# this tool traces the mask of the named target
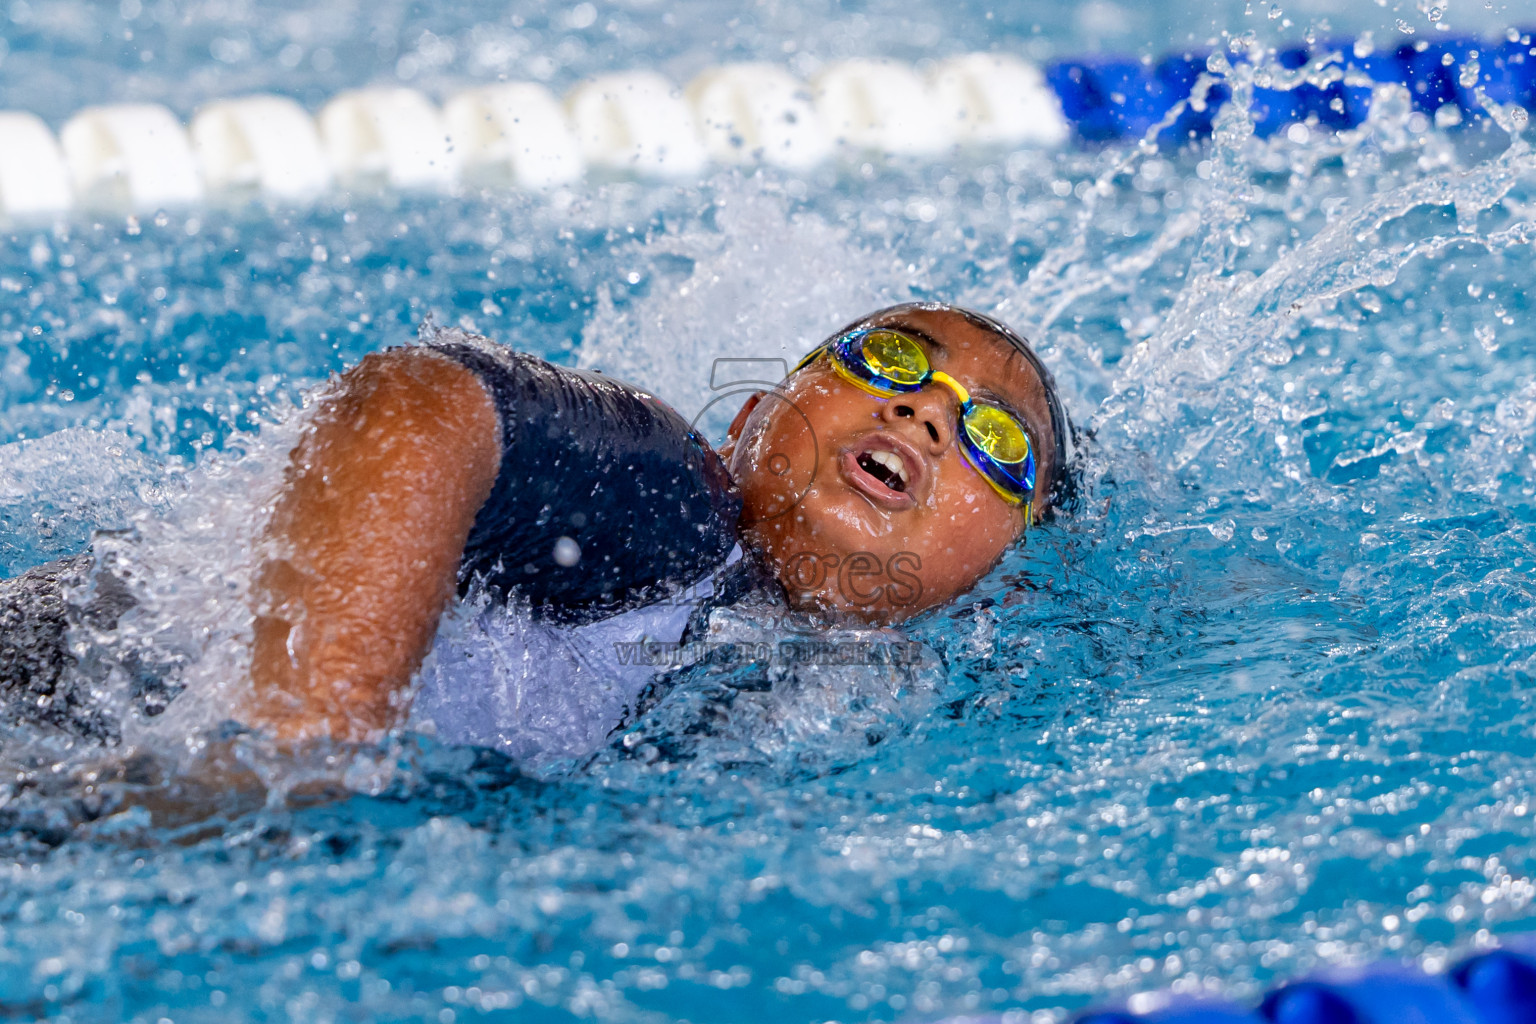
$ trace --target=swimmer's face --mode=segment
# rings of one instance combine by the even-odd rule
[[[972,587],[1019,537],[1025,526],[1025,507],[1008,503],[965,459],[957,442],[958,402],[952,390],[934,383],[917,392],[883,399],[846,382],[823,356],[792,376],[778,392],[755,395],[737,415],[722,453],[744,498],[743,540],[767,559],[795,606],[865,622],[891,623],[950,601]],[[1035,445],[1038,480],[1053,480],[1056,463],[1045,386],[1027,360],[1004,339],[950,310],[899,306],[859,325],[896,327],[920,339],[932,367],[950,374],[976,396],[1014,411],[1025,424]],[[868,470],[871,458],[890,467],[894,456],[907,479],[885,484],[886,469]],[[1037,487],[1036,514],[1045,512],[1048,486]]]

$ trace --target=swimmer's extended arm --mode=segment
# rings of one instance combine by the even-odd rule
[[[323,736],[352,741],[366,740],[399,723],[407,710],[402,694],[432,643],[439,616],[455,589],[457,571],[468,534],[495,481],[501,450],[493,401],[473,371],[439,355],[416,348],[371,355],[342,377],[338,388],[321,401],[292,455],[285,488],[268,529],[272,555],[257,571],[252,675],[256,702],[244,717],[287,741]]]

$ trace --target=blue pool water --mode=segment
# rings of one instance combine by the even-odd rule
[[[1533,922],[1536,701],[1536,345],[1528,283],[1536,269],[1536,153],[1492,123],[1451,131],[1385,105],[1358,135],[1249,139],[1239,116],[1202,149],[978,152],[942,161],[834,165],[808,175],[721,172],[698,184],[595,183],[554,195],[334,196],[310,210],[210,207],[0,234],[0,573],[95,544],[131,571],[147,601],[113,633],[78,637],[83,658],[130,648],[174,665],[190,687],[166,714],[131,729],[132,759],[16,730],[0,737],[0,1015],[80,1021],[472,1020],[929,1021],[962,1015],[1057,1021],[1079,1007],[1160,987],[1244,995],[1313,966],[1399,957],[1433,967]],[[247,555],[297,428],[293,404],[329,373],[411,334],[429,312],[569,364],[593,365],[647,384],[718,432],[707,370],[712,356],[788,358],[864,309],[910,297],[951,299],[997,312],[1037,341],[1087,439],[1079,507],[1030,539],[969,598],[910,629],[931,653],[901,684],[857,666],[786,673],[766,692],[735,688],[728,666],[695,671],[624,736],[581,763],[532,763],[438,742],[420,721],[385,748],[286,758],[217,730],[240,687]],[[1186,9],[1105,3],[989,11],[984,4],[613,4],[580,30],[557,5],[273,5],[18,0],[1,10],[0,98],[56,120],[84,104],[125,97],[164,100],[183,115],[209,96],[278,89],[313,105],[342,87],[395,77],[430,92],[524,66],[558,87],[605,67],[657,66],[679,81],[710,62],[768,56],[799,70],[869,48],[904,59],[990,47],[1044,57],[1111,47],[1148,52],[1231,33],[1279,41],[1317,32],[1434,33],[1426,7],[1215,3]],[[1533,12],[1452,3],[1445,23],[1494,35]],[[262,778],[263,788],[229,786],[205,762],[210,742]],[[731,625],[744,638],[800,638],[799,624],[745,619]],[[469,615],[444,622],[446,651],[474,644]]]

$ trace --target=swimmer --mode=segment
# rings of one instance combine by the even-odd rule
[[[812,351],[776,390],[753,395],[734,418],[720,451],[713,452],[676,413],[639,389],[488,346],[460,332],[441,332],[425,346],[366,357],[324,401],[293,457],[290,481],[273,518],[272,535],[281,552],[259,574],[253,670],[257,701],[249,716],[289,741],[322,735],[362,741],[400,723],[407,686],[430,647],[442,611],[456,589],[475,579],[495,594],[517,593],[554,616],[607,616],[720,569],[738,538],[750,564],[780,586],[791,605],[832,619],[891,625],[968,591],[1059,498],[1067,478],[1069,427],[1047,372],[1020,337],[992,319],[942,304],[908,304],[881,311],[849,325]]]
[[[255,576],[251,703],[231,716],[288,744],[317,739],[370,742],[406,721],[415,677],[454,594],[485,593],[493,602],[519,601],[554,632],[680,640],[704,599],[677,601],[678,594],[727,596],[754,588],[830,623],[893,624],[963,595],[1062,500],[1069,481],[1071,430],[1048,373],[1020,336],[993,319],[952,306],[927,302],[890,307],[851,324],[811,351],[777,388],[749,397],[716,452],[674,411],[647,392],[600,375],[562,368],[456,329],[423,328],[423,345],[370,354],[322,395],[293,453]],[[17,690],[16,675],[0,642],[0,689]]]

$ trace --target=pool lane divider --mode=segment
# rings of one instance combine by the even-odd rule
[[[312,115],[288,97],[262,95],[216,101],[198,109],[187,127],[162,105],[128,103],[90,107],[69,118],[57,132],[27,111],[0,111],[0,217],[10,221],[52,217],[70,210],[134,212],[189,206],[208,199],[263,197],[285,203],[308,201],[334,188],[370,190],[447,190],[459,185],[537,190],[572,184],[590,173],[667,180],[694,180],[711,166],[764,164],[800,172],[840,156],[863,159],[869,155],[934,160],[958,146],[1051,147],[1147,138],[1155,129],[1159,145],[1181,146],[1210,136],[1219,108],[1232,97],[1227,73],[1243,56],[1190,51],[1155,60],[1101,55],[1060,61],[1041,68],[1008,54],[974,53],[941,60],[924,72],[897,61],[864,59],[832,63],[806,83],[776,64],[744,63],[708,69],[683,88],[651,70],[620,72],[581,82],[562,99],[535,82],[508,82],[469,88],[440,105],[408,87],[374,87],[343,92]],[[1482,116],[1479,89],[1492,102],[1536,108],[1536,57],[1530,32],[1511,30],[1499,41],[1459,37],[1416,40],[1380,50],[1364,40],[1334,39],[1276,50],[1271,65],[1290,81],[1256,76],[1250,109],[1256,134],[1265,138],[1294,123],[1328,131],[1362,124],[1380,87],[1405,87],[1416,108],[1446,127]]]
[[[1135,997],[1128,1009],[1090,1011],[1075,1018],[1073,1024],[1533,1024],[1536,1020],[1536,936],[1513,937],[1505,947],[1470,956],[1442,974],[1429,974],[1401,964],[1380,964],[1369,967],[1322,972],[1277,986],[1255,1007],[1203,998],[1154,993]]]

